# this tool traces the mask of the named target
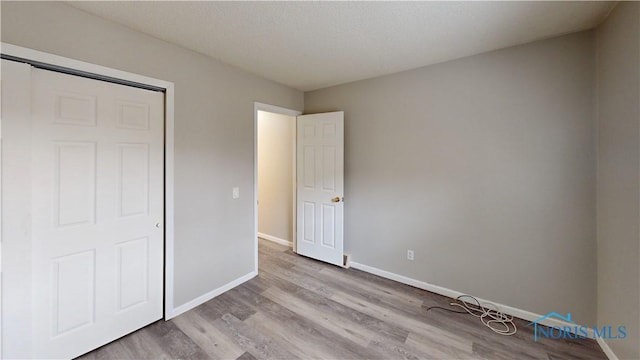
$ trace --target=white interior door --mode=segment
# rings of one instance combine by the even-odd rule
[[[340,266],[343,264],[343,223],[344,211],[343,207],[344,185],[344,112],[332,112],[298,116],[297,121],[297,233],[296,241],[298,253],[302,255]]]
[[[78,356],[161,318],[163,301],[163,169],[164,97],[162,93],[33,68],[31,76],[32,206],[33,358],[66,358]]]

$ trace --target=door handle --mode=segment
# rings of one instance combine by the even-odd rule
[[[334,198],[330,200],[335,203],[341,202],[340,201],[340,197],[334,197]]]

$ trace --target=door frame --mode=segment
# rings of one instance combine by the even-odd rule
[[[254,102],[254,228],[255,248],[254,254],[255,272],[258,273],[258,142],[258,111],[262,111],[296,117],[302,114],[302,112],[295,110],[259,102]],[[292,193],[293,191],[292,234],[292,243],[293,251],[296,252],[296,196],[297,192],[296,181],[296,143],[297,121],[296,119],[294,126],[292,153],[293,175],[293,186]]]
[[[165,170],[164,177],[164,245],[164,319],[168,320],[174,316],[174,224],[174,95],[174,84],[171,82],[106,67],[90,63],[6,43],[0,42],[2,55],[23,59],[36,63],[41,63],[85,74],[88,77],[109,78],[164,89],[165,99],[164,117],[165,115],[164,154]],[[31,245],[31,234],[26,234],[20,239],[29,252]],[[0,259],[2,259],[2,242],[1,235],[4,230],[0,223]],[[7,273],[6,265],[0,271]],[[27,279],[31,279],[32,274],[28,272]],[[6,209],[2,214],[3,218],[7,215]],[[8,152],[4,152],[3,156],[9,156]],[[30,301],[25,308],[30,308]],[[24,215],[28,217],[30,210]],[[29,198],[28,193],[25,198]]]

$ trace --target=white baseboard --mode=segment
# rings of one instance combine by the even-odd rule
[[[454,299],[465,294],[460,292],[414,279],[362,264],[351,261],[351,267],[357,269],[376,275],[425,290]],[[526,320],[531,321],[535,320],[543,316],[543,315],[483,299],[477,298],[481,302],[489,302],[494,304],[503,312],[512,316]],[[577,325],[553,318],[548,318],[539,323],[546,326],[555,326],[562,327],[566,326],[572,329]],[[589,336],[594,338],[593,330],[589,327]]]
[[[258,237],[278,244],[290,247],[292,247],[292,242],[291,242],[287,240],[283,239],[273,236],[258,232]]]
[[[222,286],[196,298],[188,302],[173,309],[172,314],[166,317],[166,320],[170,319],[177,316],[198,306],[231,289],[251,279],[257,275],[257,271],[253,271]]]
[[[603,338],[598,337],[597,339],[596,339],[601,348],[608,358],[610,360],[619,360],[619,359],[612,350]]]

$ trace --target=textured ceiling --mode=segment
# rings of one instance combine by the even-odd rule
[[[603,20],[615,4],[611,2],[205,2],[68,2],[72,6],[206,55],[247,71],[303,91],[311,90],[392,73],[594,27]]]

